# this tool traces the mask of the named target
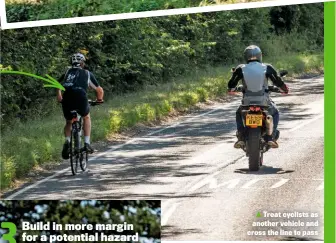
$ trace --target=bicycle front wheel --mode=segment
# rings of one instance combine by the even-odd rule
[[[71,167],[72,175],[76,175],[78,172],[78,162],[79,158],[77,149],[78,139],[77,132],[73,130],[72,129],[72,133],[70,141],[70,163]]]
[[[88,166],[88,153],[87,151],[83,151],[81,154],[80,162],[80,166],[82,170],[82,171],[86,171]]]

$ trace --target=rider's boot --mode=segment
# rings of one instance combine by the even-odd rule
[[[280,135],[280,131],[278,130],[276,130],[274,135],[272,136],[274,136],[274,140],[277,141],[278,140]]]
[[[93,153],[94,151],[94,150],[89,143],[85,143],[84,146],[84,150],[88,152],[89,153]]]
[[[67,139],[63,146],[62,154],[62,158],[65,159],[69,159],[69,155],[70,151],[69,152],[70,146],[70,144],[68,140]]]
[[[268,135],[267,134],[265,138],[267,143],[271,148],[278,148],[279,146],[277,142],[272,136]]]
[[[239,149],[243,148],[244,146],[245,148],[245,139],[243,131],[237,131],[236,135],[238,140],[234,145],[234,148]]]

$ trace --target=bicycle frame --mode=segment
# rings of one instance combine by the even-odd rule
[[[81,145],[82,125],[83,121],[82,117],[75,111],[71,111],[72,115],[73,113],[72,126],[70,145],[70,162],[71,166],[72,174],[75,175],[77,174],[78,162],[80,162],[80,166],[83,172],[84,171],[85,171],[87,167],[87,163],[85,162],[84,164],[84,155],[85,157],[86,162],[88,158],[87,152],[81,147]]]
[[[76,150],[75,153],[81,152],[80,151],[80,140],[82,128],[82,124],[83,120],[81,116],[75,111],[71,112],[76,116],[72,119],[72,133],[75,140],[75,146]]]
[[[86,171],[88,162],[88,154],[89,154],[85,148],[81,146],[81,139],[83,127],[83,119],[81,115],[75,110],[74,109],[71,113],[73,118],[72,119],[70,143],[70,161],[72,173],[74,175],[78,174],[77,173],[78,161],[80,164],[80,168],[81,166],[82,171]],[[89,100],[89,104],[92,106],[100,104],[102,104],[102,102],[98,102]]]

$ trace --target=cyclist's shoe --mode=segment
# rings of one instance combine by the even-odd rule
[[[279,146],[276,140],[272,138],[274,137],[270,136],[266,136],[266,141],[268,145],[272,148],[279,148]]]
[[[70,145],[69,141],[66,141],[63,146],[62,154],[62,158],[65,159],[69,159],[70,149]]]
[[[84,149],[84,150],[91,154],[92,152],[93,154],[94,150],[91,146],[90,144],[86,143],[85,142]]]

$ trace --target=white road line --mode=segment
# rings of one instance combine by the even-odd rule
[[[280,187],[289,181],[289,179],[281,179],[281,180],[272,186],[271,189],[277,188]]]
[[[65,173],[65,172],[69,171],[69,168],[65,169],[64,169],[60,171],[59,171],[52,175],[47,177],[46,178],[39,181],[20,190],[12,194],[6,198],[4,199],[9,200],[13,200],[16,196],[21,194],[39,185],[56,177],[61,174]]]
[[[189,189],[189,192],[193,192],[203,187],[208,184],[211,189],[217,188],[217,179],[212,176],[211,178],[207,178],[197,183]]]
[[[224,168],[233,163],[235,163],[240,162],[240,161],[245,159],[245,156],[241,156],[241,157],[235,160],[229,161],[231,162],[224,163],[221,165],[215,168],[212,173],[211,173],[207,176],[196,181],[191,185],[190,184],[189,189],[187,189],[188,192],[192,192],[210,183],[211,188],[214,188],[216,184],[217,186],[217,181],[213,181],[218,179],[216,179],[214,177],[222,172],[221,170],[224,166]]]
[[[193,192],[207,185],[209,189],[217,189],[226,186],[227,189],[232,189],[237,188],[238,184],[241,182],[242,178],[231,179],[225,182],[218,184],[217,182],[218,180],[213,177],[221,172],[219,170],[211,175],[205,178],[197,183],[188,190],[189,193]],[[293,178],[289,179],[281,178],[282,179],[274,178],[257,178],[249,181],[238,188],[243,189],[251,188],[252,185],[257,183],[257,182],[261,181],[280,180],[273,185],[268,189],[273,189],[278,188],[291,181],[299,180],[320,181],[325,179],[303,178]],[[176,209],[178,205],[182,203],[183,199],[180,199],[178,202],[175,198],[171,200],[166,200],[162,205],[162,210],[163,214],[162,221],[162,226],[167,225],[169,219],[173,213]],[[315,190],[324,190],[324,182]],[[181,192],[178,194],[182,194]]]
[[[250,189],[253,184],[255,184],[261,180],[262,179],[254,179],[248,182],[243,186],[241,187],[245,189],[247,188]]]
[[[218,187],[222,187],[227,185],[227,187],[225,188],[231,189],[235,188],[239,183],[241,179],[235,179],[219,184]]]
[[[71,169],[67,168],[60,171],[55,172],[54,174],[34,183],[28,186],[21,189],[5,198],[5,199],[10,200],[12,200],[19,195],[26,192],[27,191],[36,187],[41,184],[50,180],[60,175],[65,173]],[[221,106],[207,112],[197,115],[183,121],[178,122],[167,127],[151,132],[144,136],[144,137],[154,135],[171,128],[177,127],[177,126],[186,122],[189,122],[195,119],[215,112],[221,109],[224,106]],[[122,144],[114,146],[110,149],[95,156],[89,158],[89,161],[97,160],[96,159],[114,151],[121,148],[126,145],[130,144],[140,139],[141,141],[142,137],[138,137],[140,138],[134,138]]]
[[[67,168],[57,172],[54,174],[34,183],[33,184],[21,189],[5,198],[5,199],[10,200],[12,200],[19,195],[20,195],[25,192],[36,187],[41,184],[69,171],[69,168]],[[225,105],[211,110],[207,112],[197,115],[185,120],[163,128],[149,133],[143,137],[154,135],[171,128],[173,128],[186,122],[189,122],[197,118],[216,112],[230,103],[226,103]],[[96,156],[90,158],[89,161],[96,160],[96,159],[114,151],[121,148],[126,145],[130,144],[134,142],[142,139],[142,137],[138,137],[140,138],[134,138],[122,144],[118,145],[117,145],[106,151]],[[303,123],[287,131],[291,132],[297,130],[302,127],[308,124],[324,117],[324,114],[320,115]],[[209,177],[213,177],[214,175],[219,173],[221,171],[217,171],[217,172],[211,174]],[[229,164],[233,162],[231,162],[223,166],[225,166]],[[193,187],[193,185],[190,186]]]
[[[320,183],[322,184],[315,190],[323,190],[324,188],[324,182]]]
[[[162,214],[161,222],[161,226],[167,225],[168,221],[168,220],[170,217],[174,212],[179,204],[180,203],[174,203],[167,211],[167,212]]]
[[[304,126],[308,125],[310,123],[315,122],[315,121],[320,119],[323,118],[324,118],[324,114],[322,114],[318,115],[318,116],[314,118],[301,123],[300,125],[296,126],[289,130],[287,131],[290,132],[295,131],[303,127]]]
[[[216,175],[220,173],[221,171],[219,170],[217,170],[213,173],[212,173],[203,179],[201,179],[198,181],[197,181],[195,185],[191,185],[189,190],[187,191],[192,192],[200,188],[209,183],[212,189],[216,184],[217,186],[217,180],[213,177]],[[297,130],[306,125],[324,117],[324,114],[321,114],[321,115],[302,123],[299,125],[289,130],[286,130],[292,132]],[[174,203],[170,209],[169,207],[169,215],[165,216],[165,222],[167,223],[170,217],[173,213],[176,208],[175,204]],[[241,160],[244,160],[245,157],[243,155],[237,162]],[[322,190],[321,187],[320,185],[319,190]],[[231,163],[227,163],[227,165],[228,165],[233,162],[229,162]]]

